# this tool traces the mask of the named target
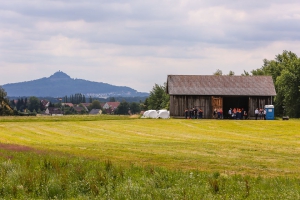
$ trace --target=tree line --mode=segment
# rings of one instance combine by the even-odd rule
[[[25,114],[28,115],[30,114],[35,115],[38,113],[42,113],[46,110],[46,106],[42,102],[40,99],[34,96],[27,98],[28,97],[8,100],[6,91],[0,86],[0,115],[21,115]],[[108,111],[101,107],[101,102],[97,99],[90,97],[88,99],[89,103],[92,103],[87,107],[89,111],[82,109],[80,113],[77,112],[74,108],[67,105],[63,105],[62,103],[71,103],[80,107],[84,108],[82,103],[86,103],[86,98],[83,94],[77,93],[68,97],[66,96],[62,98],[58,98],[60,102],[54,103],[49,102],[48,107],[55,107],[61,110],[66,114],[86,114],[93,109],[102,109],[104,114]],[[139,114],[143,110],[147,109],[147,105],[143,101],[139,100],[139,102],[128,102],[123,98],[118,107],[113,112],[113,114]],[[119,98],[111,97],[106,101],[112,102],[116,102]],[[133,100],[133,98],[128,100]],[[4,106],[4,101],[6,106]]]
[[[264,59],[262,67],[253,70],[249,72],[245,71],[240,75],[245,76],[263,76],[267,75],[272,77],[277,95],[274,100],[274,104],[277,115],[285,114],[291,117],[300,118],[300,58],[294,53],[290,51],[285,51],[281,54],[276,55],[274,59],[270,60]],[[213,75],[223,75],[222,70],[218,69]],[[234,75],[234,72],[230,71],[227,75]]]
[[[63,97],[62,100],[65,103],[71,103],[75,104],[86,103],[86,99],[85,95],[84,95],[80,93],[76,93],[75,95],[70,95],[69,97],[67,96]],[[92,99],[90,96],[89,103],[92,103]]]
[[[264,59],[262,67],[253,70],[249,72],[245,71],[240,75],[245,76],[255,76],[268,75],[272,77],[277,95],[274,100],[275,109],[277,114],[281,114],[285,111],[287,116],[299,118],[300,116],[300,58],[294,53],[290,51],[283,51],[283,53],[275,56],[275,59],[271,60]],[[144,101],[134,102],[128,102],[123,99],[114,114],[131,114],[138,113],[142,110],[147,110],[152,109],[156,110],[163,109],[169,109],[169,96],[166,92],[166,84],[162,85],[155,84],[150,92],[150,94]],[[28,108],[30,111],[42,109],[41,106],[34,97],[30,97],[29,102],[30,102],[27,106],[27,99],[20,99],[20,103],[15,106],[17,110],[20,110]],[[85,103],[87,98],[81,94],[76,94],[68,97],[66,95],[63,99],[64,102]],[[3,105],[8,103],[4,89],[0,87],[0,103],[3,104],[0,108],[0,115],[7,114],[10,112]],[[219,69],[213,75],[223,75],[223,71]],[[228,75],[235,75],[234,71],[229,71]],[[89,102],[96,101],[90,97]]]
[[[7,94],[4,89],[0,86],[0,116],[3,115],[13,115],[13,112],[10,106],[9,105],[9,101],[7,97]]]
[[[290,51],[285,51],[281,54],[276,55],[274,59],[270,60],[264,59],[262,67],[253,70],[249,72],[243,70],[242,76],[272,76],[272,77],[277,95],[275,96],[274,101],[275,110],[278,116],[283,114],[291,117],[298,118],[300,117],[300,58],[294,53]],[[145,108],[157,110],[162,108],[169,109],[169,96],[166,92],[166,84],[162,85],[155,84],[149,96],[144,103]],[[222,70],[218,69],[212,75],[227,75],[232,76],[236,74],[230,70],[228,74],[223,74]]]

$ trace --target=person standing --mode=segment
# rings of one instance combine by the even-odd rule
[[[215,118],[216,120],[217,116],[217,109],[215,108],[213,112],[213,118]]]
[[[188,117],[188,114],[189,112],[187,107],[185,110],[185,119],[189,118]]]
[[[231,107],[228,111],[228,119],[231,119],[232,117],[232,109]]]
[[[265,121],[266,119],[266,112],[267,114],[266,109],[264,109],[263,112],[263,117]]]
[[[218,107],[217,112],[217,119],[220,119],[220,109]]]
[[[256,108],[255,113],[255,120],[257,120],[259,112],[258,108]]]
[[[199,119],[202,119],[203,117],[203,111],[200,107],[199,112]]]
[[[245,111],[243,107],[241,110],[241,120],[243,120],[244,119],[244,115]]]
[[[233,119],[236,119],[237,109],[235,107],[233,110],[233,116],[232,114]]]
[[[223,119],[223,111],[221,107],[219,110],[220,115],[220,119]]]
[[[196,108],[193,109],[194,119],[197,119],[198,113],[198,109]]]
[[[239,108],[237,108],[236,117],[237,120],[240,120],[241,118],[241,109]]]
[[[189,118],[192,119],[193,113],[193,108],[190,108],[189,114],[190,114]]]
[[[263,118],[263,112],[264,112],[262,108],[259,109],[259,115],[261,121]]]
[[[247,111],[244,110],[244,118],[246,121],[247,117]]]

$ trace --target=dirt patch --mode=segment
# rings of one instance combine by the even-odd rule
[[[141,117],[141,115],[130,115],[129,119],[130,118],[136,118],[136,119]]]
[[[44,150],[32,148],[32,147],[22,145],[14,144],[10,144],[0,143],[0,150],[4,150],[4,152],[0,152],[0,156],[9,158],[11,157],[7,156],[5,153],[5,151],[19,152],[28,153],[34,153],[40,155],[48,155],[50,154],[61,155],[61,152],[51,151]],[[11,156],[12,159],[14,157],[12,156]]]
[[[21,145],[11,144],[6,144],[0,143],[0,149],[13,151],[20,152],[26,152],[35,150],[33,148]]]
[[[8,151],[17,152],[26,152],[31,153],[31,152],[42,155],[47,153],[46,151],[35,149],[31,147],[25,146],[24,145],[10,144],[0,143],[0,150]],[[15,156],[9,155],[11,156],[7,156],[5,153],[1,152],[0,153],[0,157],[2,157],[11,159]]]

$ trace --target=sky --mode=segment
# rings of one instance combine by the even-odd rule
[[[263,65],[263,59],[271,60],[286,50],[291,51],[300,56],[300,0],[254,0],[250,1],[238,0],[153,0],[149,1],[133,0],[9,0],[0,0],[0,85],[26,81],[47,77],[60,70],[72,77],[121,86],[128,86],[140,92],[149,92],[156,83],[162,85],[166,80],[168,75],[211,75],[219,69],[226,75],[232,70],[237,75],[259,68]]]

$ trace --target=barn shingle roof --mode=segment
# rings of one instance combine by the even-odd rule
[[[276,96],[276,93],[273,81],[271,76],[229,76],[207,75],[168,75],[167,82],[167,90],[168,94],[173,95],[210,95],[233,96]]]

